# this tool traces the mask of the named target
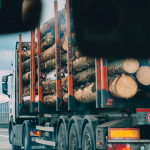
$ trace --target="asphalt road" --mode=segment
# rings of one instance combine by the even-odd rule
[[[6,128],[0,128],[0,150],[12,150],[11,147],[10,143],[9,145],[8,136],[8,129]]]

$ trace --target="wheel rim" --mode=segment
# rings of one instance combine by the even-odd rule
[[[24,136],[25,134],[24,141],[24,149],[26,149],[27,143],[27,136],[25,131],[25,133]]]
[[[92,143],[91,145],[91,139],[89,134],[86,134],[85,140],[84,144],[85,150],[92,150],[92,145],[91,147]]]
[[[72,134],[71,137],[71,150],[76,150],[77,145],[76,142],[76,138],[75,134]]]
[[[61,150],[64,150],[64,134],[65,133],[61,132],[60,137],[60,146]]]

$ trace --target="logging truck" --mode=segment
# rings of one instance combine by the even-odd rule
[[[55,17],[46,22],[41,29],[39,25],[37,29],[37,42],[35,42],[35,30],[31,30],[31,42],[21,42],[22,34],[19,35],[19,40],[16,44],[15,53],[15,59],[12,71],[9,75],[2,77],[2,89],[3,93],[9,96],[9,140],[13,150],[19,150],[24,146],[24,150],[37,149],[77,150],[139,150],[150,150],[150,87],[150,60],[140,60],[133,58],[117,59],[95,58],[90,58],[83,55],[79,50],[76,44],[72,26],[71,15],[69,5],[69,0],[67,0],[66,7],[58,13],[57,8],[57,1],[55,0]],[[8,78],[11,77],[11,95],[8,94]]]

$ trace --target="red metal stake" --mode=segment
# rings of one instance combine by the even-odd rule
[[[96,95],[97,93],[96,98],[96,108],[100,108],[101,106],[101,59],[100,58],[96,58],[95,61],[96,75]]]
[[[21,104],[22,98],[22,51],[21,38],[21,33],[19,36],[19,104]]]
[[[57,0],[54,1],[55,15],[55,46],[56,44],[55,49],[56,65],[56,79],[57,83],[56,81],[57,87],[56,85],[57,89],[57,101],[56,110],[57,110],[61,109],[59,108],[61,100],[60,89],[61,91],[61,55],[59,45],[59,38],[58,23],[58,5]]]
[[[101,86],[102,90],[105,89],[108,93],[108,80],[107,67],[107,60],[102,58],[101,61],[101,76],[102,80],[101,78],[102,85]]]
[[[68,56],[68,76],[69,80],[68,91],[69,99],[68,97],[69,101],[68,103],[69,109],[69,110],[71,109],[75,109],[71,106],[74,105],[75,100],[74,102],[73,91],[73,81],[72,66],[72,52],[71,41],[70,26],[70,11],[69,4],[69,0],[66,0],[66,4],[67,16],[67,28],[68,44],[68,48],[67,53],[68,51],[67,55],[68,54],[67,58]]]
[[[42,75],[41,68],[41,54],[40,39],[40,26],[39,24],[37,29],[38,39],[38,44],[37,42],[38,46],[38,93],[39,97],[38,108],[38,112],[44,112],[44,105],[43,107],[44,103],[43,105],[42,92],[42,77],[41,73]]]
[[[39,111],[38,110],[37,106],[36,108],[35,95],[35,85],[36,87],[35,78],[35,29],[31,31],[32,37],[31,42],[32,40],[31,44],[32,42],[32,47],[31,51],[32,49],[31,56],[32,54],[31,58],[32,64],[31,65],[31,69],[32,75],[31,76],[31,80],[30,80],[32,84],[31,83],[32,92],[31,97],[30,110],[32,113],[35,112]]]
[[[31,33],[31,49],[30,62],[30,105],[31,107],[32,99],[32,30]],[[31,108],[30,106],[30,110],[31,112]]]

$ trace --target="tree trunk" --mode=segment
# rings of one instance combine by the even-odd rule
[[[27,51],[22,51],[22,56],[24,59],[25,60],[30,59],[31,51],[32,50],[25,50]],[[35,48],[35,52],[37,55],[38,50],[39,49]]]
[[[24,61],[24,63],[22,63],[22,68],[24,71],[25,74],[26,72],[30,71],[30,59],[26,59],[28,60]],[[38,65],[37,56],[35,56],[35,64],[36,66],[35,67],[39,66]]]
[[[41,50],[42,52],[49,48],[50,47],[55,44],[55,28],[54,28],[50,31],[52,32],[47,33],[41,40]],[[65,26],[64,24],[61,24],[59,28],[60,40],[61,38],[60,42],[60,46],[62,46],[64,42],[65,38],[64,33],[66,31]]]
[[[112,96],[117,98],[121,98],[128,99],[134,96],[137,92],[138,86],[136,82],[132,77],[128,75],[122,74],[122,75],[115,77],[110,78],[109,81],[109,91]]]
[[[56,93],[56,80],[52,80],[54,81],[43,81],[42,84],[43,95],[54,94]],[[24,88],[24,96],[29,96],[30,94],[30,85],[26,85]],[[62,86],[64,89],[68,89],[67,86],[69,85],[66,84],[67,78],[63,78],[62,81]],[[38,83],[36,83],[36,94],[38,94]]]
[[[134,73],[138,70],[139,66],[139,62],[135,59],[131,59],[127,58],[127,59],[118,60],[112,61],[108,63],[108,75],[118,75],[124,73],[129,73],[133,74]]]
[[[23,75],[22,80],[23,78],[23,82],[26,84],[29,84],[30,82],[30,71],[24,74]],[[36,82],[38,79],[38,69],[36,69]],[[45,75],[46,74],[42,73],[42,79],[46,80],[45,79]]]
[[[52,18],[45,23],[44,24],[40,31],[40,38],[43,38],[49,31],[50,33],[52,29],[55,28],[55,18],[54,17]],[[65,17],[66,9],[65,8],[61,10],[58,14],[58,26],[62,25],[60,24],[65,24],[66,20]]]
[[[67,32],[64,32],[65,39],[63,44],[62,47],[63,49],[67,51],[68,47],[68,41],[67,43],[68,39]],[[72,46],[76,46],[77,45],[75,37],[75,33],[72,33],[71,36],[71,44]]]
[[[55,69],[55,63],[56,59],[55,58],[48,60],[48,61],[42,64],[42,71],[46,72],[53,71],[51,70]],[[67,63],[67,54],[68,53],[64,54],[63,53],[67,52],[63,50],[62,49],[62,54],[64,55],[62,55],[61,59],[62,65],[66,65]],[[24,72],[26,72],[30,71],[30,59],[26,60],[23,64],[24,64]],[[72,60],[73,62],[76,58],[76,55],[78,51],[77,47],[72,46],[72,53],[74,56],[73,55]],[[38,65],[37,58],[37,57],[36,55],[35,59],[36,63],[35,62],[37,68]],[[46,59],[45,58],[48,59],[46,58],[47,57],[49,57],[47,54],[46,57],[44,58],[41,59],[45,59],[44,60],[41,61],[43,61]],[[54,50],[53,48],[52,52],[52,53],[56,53],[53,51]],[[42,54],[44,53],[43,51]],[[52,58],[52,55],[51,56]]]
[[[55,29],[51,29],[53,30],[51,32],[46,34],[41,40],[41,51],[43,51],[47,49],[53,45],[55,44]]]
[[[86,84],[89,82],[91,82],[95,81],[95,70],[94,68],[90,68],[86,70],[75,74],[73,77],[73,85],[74,87]],[[47,94],[52,94],[56,93],[56,80],[52,80],[54,81],[44,81],[42,82],[43,94],[49,95]],[[68,90],[68,77],[64,78],[62,78],[62,91],[63,89],[66,93]],[[28,85],[24,87],[24,96],[26,96],[30,95],[30,85]],[[38,86],[36,83],[36,94],[37,92]]]
[[[150,67],[146,66],[141,66],[143,67],[140,67],[136,74],[136,77],[139,83],[143,85],[150,85]]]
[[[74,90],[74,96],[75,100],[76,100],[81,103],[88,103],[95,102],[96,100],[96,84],[94,83],[90,83],[92,84],[85,85],[84,87],[80,87],[80,88]],[[64,103],[65,101],[65,104],[68,99],[68,93],[65,93],[63,97]]]
[[[51,59],[55,58],[55,52],[54,54],[55,50],[55,43],[54,45],[45,50],[44,48],[44,50],[41,54],[41,62],[47,62],[45,61],[49,60],[49,58]],[[30,59],[31,51],[32,50],[28,50],[24,52],[23,51],[22,55],[24,58],[24,60]],[[60,46],[61,48],[64,41],[64,36],[63,36],[60,41]],[[63,53],[62,54],[66,53],[66,50],[61,49],[61,51],[65,52]],[[35,50],[37,56],[38,49],[37,51],[37,47]],[[51,55],[52,54],[51,58],[49,55]],[[48,57],[46,57],[47,55]],[[43,58],[44,56],[44,60]]]
[[[84,70],[90,67],[95,67],[95,58],[85,57],[80,57],[74,61],[73,64],[73,70],[74,74],[75,72],[79,72]],[[66,69],[66,74],[68,71],[68,66]]]
[[[41,53],[41,62],[43,63],[51,59],[55,58],[55,45],[54,45],[45,51]],[[25,72],[30,70],[30,59],[29,59],[25,61],[24,64],[24,68]],[[61,49],[61,55],[65,54],[67,52]],[[38,66],[37,61],[37,56],[35,57],[36,63],[36,68]]]

